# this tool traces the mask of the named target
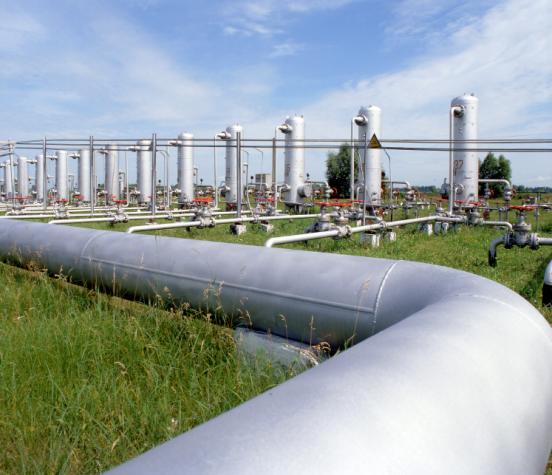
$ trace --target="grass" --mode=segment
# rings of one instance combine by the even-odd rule
[[[167,311],[110,297],[46,277],[42,272],[33,274],[0,264],[0,299],[2,303],[0,332],[0,473],[96,473],[118,464],[276,385],[294,374],[292,370],[281,370],[260,359],[248,364],[236,352],[230,328],[209,323],[210,316],[182,310]]]
[[[0,471],[11,473],[95,473],[109,468],[254,396],[293,375],[293,370],[283,371],[262,360],[245,364],[236,351],[229,327],[212,325],[211,316],[185,309],[164,310],[158,307],[129,302],[67,284],[62,278],[50,279],[41,273],[31,273],[0,264],[0,296],[2,303],[0,331],[0,444],[4,449],[0,457]],[[462,228],[442,236],[423,236],[413,226],[398,230],[397,242],[385,242],[377,249],[366,248],[357,238],[337,241],[329,239],[289,245],[285,247],[316,251],[415,260],[459,268],[498,281],[524,296],[552,323],[552,311],[540,305],[543,270],[552,257],[552,248],[498,250],[498,267],[492,268],[487,265],[488,242],[503,232],[492,228]],[[262,245],[269,236],[250,223],[247,233],[238,237],[231,235],[226,225],[211,229],[171,230],[155,233],[160,235],[258,245]],[[277,223],[275,236],[303,232],[309,220]],[[541,215],[541,232],[552,235],[552,212]],[[108,225],[95,223],[87,226],[100,229],[111,229]],[[116,225],[115,230],[124,231],[129,225]],[[552,475],[552,466],[546,474]]]

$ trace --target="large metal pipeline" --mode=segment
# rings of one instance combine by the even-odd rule
[[[253,328],[310,344],[327,342],[335,348],[360,342],[353,348],[242,405],[116,468],[112,473],[219,473],[246,474],[269,473],[439,473],[471,475],[542,474],[552,445],[552,330],[539,313],[523,298],[499,284],[468,273],[421,263],[278,249],[102,231],[13,221],[0,221],[0,258],[21,264],[37,264],[55,274],[62,272],[74,281],[100,284],[136,297],[185,302],[213,310],[219,306],[229,315],[245,316]]]

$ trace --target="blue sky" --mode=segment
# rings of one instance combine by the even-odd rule
[[[53,1],[0,1],[0,139],[57,136],[148,137],[152,132],[171,137],[185,130],[207,138],[235,121],[243,125],[247,137],[270,137],[275,126],[292,113],[305,114],[307,137],[349,137],[349,121],[361,105],[376,104],[383,109],[383,138],[447,138],[448,105],[453,97],[469,91],[480,97],[480,137],[550,137],[552,128],[552,6],[549,0],[464,1],[440,0],[275,0],[191,1],[185,0]],[[439,153],[414,154],[393,153],[393,176],[421,184],[440,184],[447,173],[447,156]],[[552,155],[511,154],[515,183],[552,186]],[[324,153],[308,153],[307,169],[314,178],[324,176]],[[211,151],[201,150],[195,157],[204,178],[211,177]],[[252,171],[258,171],[260,155],[251,153]]]

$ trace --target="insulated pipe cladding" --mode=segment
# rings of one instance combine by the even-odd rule
[[[56,188],[57,192],[56,199],[59,200],[69,200],[68,181],[68,173],[67,164],[68,152],[61,150],[56,152],[55,160],[56,162]]]
[[[39,201],[43,201],[45,196],[44,189],[44,158],[43,154],[39,154],[35,156],[35,179],[36,199]]]
[[[19,156],[17,166],[17,174],[18,178],[17,185],[18,197],[21,199],[29,199],[29,182],[28,165],[28,161],[27,157]]]
[[[177,161],[178,175],[178,187],[180,190],[178,201],[181,204],[188,204],[192,202],[194,198],[194,186],[193,139],[193,134],[189,133],[181,133],[178,137]]]
[[[108,144],[103,152],[105,156],[105,180],[106,202],[110,204],[119,199],[119,162],[117,148],[116,144]]]
[[[381,205],[382,176],[381,155],[380,149],[369,147],[370,141],[373,135],[377,137],[381,137],[381,108],[371,105],[368,107],[361,107],[356,118],[354,120],[358,127],[358,140],[359,144],[360,160],[364,176],[364,185],[360,191],[360,200],[365,201],[368,206]]]
[[[152,161],[151,140],[141,140],[137,142],[137,173],[138,201],[139,204],[143,204],[151,202],[152,192]]]
[[[111,232],[2,219],[0,223],[0,259],[23,265],[40,266],[77,282],[96,284],[132,297],[155,301],[160,299],[244,318],[254,329],[308,344],[326,342],[335,348],[357,344],[316,367],[113,470],[115,474],[183,473],[212,474],[340,473],[486,475],[542,475],[552,446],[552,329],[535,308],[519,295],[492,281],[464,272],[422,263],[171,238]]]
[[[453,184],[455,191],[453,189],[453,195],[455,201],[468,202],[478,202],[478,196],[479,162],[477,152],[468,150],[477,148],[478,130],[478,99],[473,95],[466,94],[458,97],[452,100],[451,104],[453,119],[453,141],[452,145],[454,149],[458,148],[463,150],[456,150],[453,153]]]
[[[285,146],[284,177],[283,200],[286,206],[291,207],[300,206],[304,203],[304,199],[312,196],[312,189],[311,185],[305,183],[305,150],[304,146],[305,134],[305,122],[303,116],[294,115],[293,117],[287,117],[284,123],[278,128],[285,136]]]
[[[235,124],[226,128],[226,132],[230,135],[226,142],[225,169],[225,185],[226,189],[225,198],[226,203],[235,206],[237,202],[238,193],[237,158],[237,146],[236,137],[238,132],[243,134],[243,127],[237,124]]]

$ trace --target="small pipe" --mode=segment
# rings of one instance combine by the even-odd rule
[[[537,238],[538,242],[538,245],[541,246],[552,246],[552,238],[544,237],[539,237]]]
[[[513,231],[513,225],[510,223],[506,221],[483,221],[483,222],[479,224],[489,226],[503,227],[508,228],[509,231]]]
[[[381,230],[406,225],[420,223],[435,221],[446,222],[460,223],[464,222],[464,218],[458,217],[428,216],[429,217],[407,219],[391,222],[386,222],[382,221],[375,224],[365,225],[356,227],[344,226],[339,226],[332,230],[320,232],[270,238],[265,242],[264,247],[272,247],[276,245],[319,239],[329,237],[337,237],[350,235],[362,232]]]
[[[307,215],[288,215],[266,216],[262,216],[240,217],[224,219],[218,219],[211,218],[209,224],[213,226],[224,224],[230,224],[251,222],[284,220],[316,218],[320,216],[320,214],[309,214]],[[192,221],[193,222],[145,225],[135,226],[128,228],[127,233],[131,234],[137,232],[158,230],[182,228],[195,227],[206,223],[201,221]]]
[[[500,183],[504,184],[510,189],[512,189],[513,188],[511,183],[509,180],[505,179],[479,179],[478,182],[481,183]]]
[[[500,245],[504,245],[505,243],[505,236],[502,236],[497,238],[492,241],[491,242],[488,253],[488,262],[491,267],[496,267],[497,261],[496,257],[497,255],[497,247]]]

